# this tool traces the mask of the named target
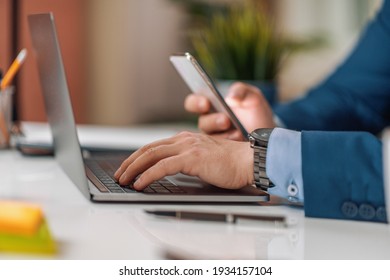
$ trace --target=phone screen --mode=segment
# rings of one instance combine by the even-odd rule
[[[235,127],[242,133],[244,139],[248,140],[248,134],[246,130],[233,112],[225,101],[223,97],[218,90],[210,77],[203,68],[195,59],[190,53],[184,53],[186,54],[174,55],[170,56],[170,60],[176,69],[179,74],[193,93],[203,95],[209,99],[215,111],[222,112],[226,114],[230,119]]]

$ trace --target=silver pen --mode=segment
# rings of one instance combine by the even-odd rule
[[[249,220],[267,222],[273,222],[280,223],[286,226],[286,217],[281,215],[271,215],[249,214],[221,213],[187,211],[160,210],[145,210],[146,213],[158,216],[165,217],[187,220],[209,221],[218,222],[235,223],[239,220]]]

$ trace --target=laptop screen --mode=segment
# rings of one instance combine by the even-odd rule
[[[55,156],[57,160],[66,173],[73,182],[88,199],[90,198],[89,189],[78,137],[64,69],[53,16],[51,13],[43,14],[29,15],[28,20],[33,46],[37,58],[39,75],[47,117],[49,122],[53,137],[53,144]]]

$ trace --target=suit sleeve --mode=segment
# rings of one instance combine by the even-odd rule
[[[296,101],[278,106],[274,109],[276,114],[288,128],[299,130],[331,130],[335,131],[344,130],[357,130],[368,131],[375,134],[382,130],[386,126],[390,124],[390,4],[390,0],[385,1],[381,10],[362,35],[360,40],[351,54],[330,77],[317,87],[310,90],[305,97]]]
[[[302,131],[302,175],[304,184],[305,200],[304,206],[306,216],[327,218],[361,220],[386,222],[382,165],[382,144],[374,135],[364,132],[310,132]]]

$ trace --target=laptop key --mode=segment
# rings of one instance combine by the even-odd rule
[[[113,189],[111,190],[110,188],[110,192],[115,193],[124,193],[124,190],[122,189]]]
[[[155,193],[155,192],[152,188],[148,187],[147,187],[142,191],[145,193]]]
[[[123,188],[121,189],[125,191],[123,192],[130,193],[135,193],[136,191],[130,188]]]
[[[165,188],[161,186],[162,187],[150,187],[157,193],[170,193],[170,191]]]
[[[106,185],[114,183],[115,182],[111,179],[101,179],[100,181]]]
[[[107,186],[108,189],[112,192],[124,192],[122,188],[118,186],[110,186],[112,187]]]
[[[121,189],[113,189],[109,191],[112,193],[124,193],[125,191]]]
[[[166,182],[160,182],[162,186],[167,187],[175,187],[177,186],[172,183],[168,181]]]
[[[120,188],[122,187],[115,183],[108,183],[104,185],[109,188]]]
[[[184,193],[186,192],[182,189],[178,188],[168,188],[169,191],[173,193]]]

